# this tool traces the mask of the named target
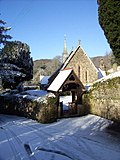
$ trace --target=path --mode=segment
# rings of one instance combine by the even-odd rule
[[[50,124],[40,124],[35,121],[21,117],[4,115],[0,115],[0,160],[58,160],[114,160],[120,160],[120,137],[116,133],[112,134],[108,132],[105,128],[109,123],[108,121],[102,118],[92,115],[84,116],[86,117],[71,118],[59,120],[58,122]]]

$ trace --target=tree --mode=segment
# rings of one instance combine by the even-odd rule
[[[101,26],[104,31],[104,33],[108,41],[108,43],[109,43],[114,55],[117,63],[120,65],[120,1],[118,0],[98,0],[98,6],[99,4],[98,12],[99,18],[99,22]]]
[[[30,56],[30,51],[29,46],[25,43],[23,43],[19,41],[11,41],[13,42],[6,43],[6,44],[2,50],[1,55],[1,63],[3,68],[7,73],[4,72],[2,78],[2,83],[4,88],[9,88],[13,89],[17,87],[20,83],[24,81],[28,81],[33,78],[33,61],[31,57]],[[13,72],[10,72],[11,71]]]
[[[26,81],[27,81],[33,78],[33,61],[31,57],[30,56],[30,50],[28,45],[19,41],[9,41],[7,40],[13,38],[5,33],[12,28],[8,27],[5,27],[6,22],[0,20],[0,77],[2,81],[2,84],[3,88],[9,88],[13,89],[17,87],[21,82]],[[2,43],[3,45],[3,46],[1,45]]]
[[[11,36],[6,34],[7,31],[11,29],[12,28],[8,27],[3,26],[7,23],[1,20],[0,21],[0,46],[2,44],[6,44],[7,40],[7,39],[11,39],[12,37]]]

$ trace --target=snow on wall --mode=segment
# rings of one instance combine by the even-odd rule
[[[100,79],[94,82],[95,83],[99,82],[103,82],[109,79],[112,79],[116,77],[120,77],[120,71],[116,71],[118,72],[115,72],[111,74],[107,75]]]

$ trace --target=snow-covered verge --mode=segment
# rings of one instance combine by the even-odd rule
[[[117,133],[113,132],[109,132],[106,128],[112,122],[97,116],[91,115],[86,115],[88,116],[74,118],[62,119],[57,122],[50,124],[40,124],[35,121],[21,117],[4,115],[0,115],[0,160],[109,160],[120,160],[120,137]]]

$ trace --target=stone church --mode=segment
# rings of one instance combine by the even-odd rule
[[[72,50],[70,54],[69,55],[67,51],[66,38],[64,40],[64,45],[62,57],[62,61],[63,63],[60,68],[55,71],[47,80],[47,83],[43,85],[43,89],[47,90],[48,92],[52,92],[56,94],[59,98],[59,103],[58,103],[60,107],[60,115],[63,116],[64,114],[64,106],[66,106],[66,104],[62,101],[60,101],[61,95],[69,95],[72,97],[70,102],[68,99],[67,106],[68,107],[67,114],[70,115],[81,115],[85,114],[80,110],[84,107],[80,106],[82,105],[82,97],[85,92],[86,94],[86,91],[88,87],[89,86],[100,77],[99,75],[99,71],[84,51],[79,43],[75,50]]]
[[[101,69],[95,67],[95,66],[91,60],[87,55],[81,46],[79,40],[78,47],[77,45],[76,49],[72,50],[70,54],[68,54],[66,40],[66,36],[64,39],[64,46],[62,56],[62,62],[63,62],[60,68],[53,73],[48,79],[47,84],[44,85],[46,86],[45,88],[47,89],[58,75],[60,71],[62,71],[68,69],[72,69],[79,80],[83,85],[83,86],[87,88],[89,86],[93,84],[93,82],[104,76],[103,75],[102,70],[99,70]]]
[[[66,39],[64,42],[63,59],[63,65],[61,69],[62,70],[66,68],[72,68],[77,76],[83,84],[84,86],[89,85],[90,85],[99,78],[98,77],[99,72],[97,68],[95,66],[91,60],[87,55],[80,45],[80,41],[78,44],[78,45],[74,51],[73,49],[69,55],[67,54]],[[64,58],[67,57],[66,59]]]

